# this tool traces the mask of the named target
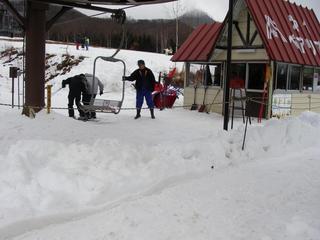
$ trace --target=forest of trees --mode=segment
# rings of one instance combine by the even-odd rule
[[[109,19],[98,19],[89,18],[85,19],[82,19],[76,22],[68,22],[70,23],[56,25],[50,32],[48,38],[52,40],[68,42],[74,42],[76,38],[83,37],[89,37],[91,44],[106,47],[115,48],[119,46],[119,43],[122,36],[122,29],[120,25]],[[126,32],[124,44],[124,48],[128,49],[155,52],[160,52],[166,48],[175,47],[175,24],[173,21],[163,20],[154,20],[150,21],[146,20],[128,20],[126,26]],[[181,39],[185,38],[193,31],[192,27],[188,26],[185,23],[180,33]]]
[[[120,25],[111,20],[111,18],[91,18],[76,10],[72,9],[63,15],[59,20],[50,30],[47,38],[50,40],[73,43],[76,39],[88,37],[92,45],[111,48],[118,48],[122,35],[122,29]],[[176,44],[176,19],[142,20],[127,19],[126,24],[126,31],[124,44],[123,48],[134,50],[154,52],[163,52],[165,48],[175,50]],[[179,17],[179,35],[178,37],[180,46],[184,42],[196,26],[203,23],[210,23],[215,21],[204,12],[197,10],[193,10],[192,12],[186,13]],[[14,18],[6,11],[2,11],[2,16],[0,13],[0,20],[6,17],[12,19],[4,24],[0,24],[0,34],[2,32],[9,36],[23,36],[23,30],[18,28],[18,24],[13,24]],[[52,18],[56,13],[60,11],[61,7],[52,5],[47,12],[47,19]],[[11,3],[18,7],[20,14],[23,14],[23,0],[13,0]],[[4,8],[0,2],[0,10]]]
[[[47,36],[51,40],[67,42],[74,42],[77,38],[88,37],[93,45],[112,48],[118,47],[122,34],[122,29],[120,25],[114,22],[109,18],[92,18],[86,17],[80,13],[75,11],[71,19],[69,17],[65,17],[58,22],[50,31]],[[162,53],[164,49],[169,48],[175,49],[175,33],[176,29],[175,24],[175,20],[140,20],[128,19],[126,23],[126,31],[124,44],[124,48],[134,50],[154,52]],[[180,18],[179,38],[181,43],[190,35],[197,23],[212,22],[213,20],[207,16],[199,15],[192,17],[192,15],[187,15]]]

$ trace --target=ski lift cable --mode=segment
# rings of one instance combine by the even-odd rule
[[[73,19],[61,22],[56,23],[53,25],[60,25],[72,22],[79,21],[83,19],[89,18],[93,18],[107,14],[109,13],[107,12],[101,12],[99,13],[98,13],[82,17],[80,17]],[[119,11],[128,9],[133,8],[140,6],[141,5],[130,5],[132,6],[128,6],[121,8],[118,9]]]
[[[66,24],[68,23],[77,21],[88,18],[92,18],[106,14],[108,13],[106,12],[103,12],[99,13],[83,17],[80,17],[73,19],[61,22],[55,23],[54,26]]]

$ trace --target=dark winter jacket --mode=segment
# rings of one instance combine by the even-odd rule
[[[87,93],[88,91],[88,87],[86,79],[84,75],[77,75],[75,76],[62,81],[62,87],[65,88],[67,84],[68,85],[70,90],[69,95],[75,95],[73,96],[81,95],[81,93]]]
[[[150,69],[146,68],[142,70],[138,69],[133,72],[130,76],[125,78],[126,80],[131,81],[136,81],[135,86],[138,91],[144,89],[145,89],[152,92],[154,91],[155,83],[156,83],[155,78],[153,73]]]

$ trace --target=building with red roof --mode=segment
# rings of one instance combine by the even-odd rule
[[[305,110],[320,111],[320,84],[319,80],[320,70],[320,24],[313,10],[284,0],[235,0],[233,30],[232,67],[232,79],[243,79],[246,96],[255,100],[248,103],[246,112],[252,116],[258,116],[262,108],[261,101],[265,101],[267,107],[263,108],[264,117],[294,114],[298,114]],[[196,101],[199,105],[204,101],[209,106],[215,97],[215,102],[210,110],[216,112],[222,113],[222,104],[223,88],[226,72],[228,18],[222,23],[216,23],[198,26],[173,57],[171,61],[180,62],[185,62],[186,69],[185,82],[185,104],[189,105]]]

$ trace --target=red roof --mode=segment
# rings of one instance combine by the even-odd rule
[[[320,66],[320,24],[313,10],[282,0],[245,0],[251,15],[256,25],[270,59],[275,61],[282,62],[313,66]],[[191,35],[181,47],[171,60],[174,61],[199,62],[208,62],[213,51],[224,24],[218,23],[199,26]]]
[[[222,25],[221,23],[215,23],[211,24],[203,24],[196,28],[188,38],[182,45],[175,54],[170,61],[183,62],[206,62],[208,61],[218,39]]]
[[[303,65],[320,66],[320,24],[313,10],[282,0],[246,0],[247,5],[257,27],[260,35],[263,41],[269,56],[272,60],[289,63],[294,63]]]

